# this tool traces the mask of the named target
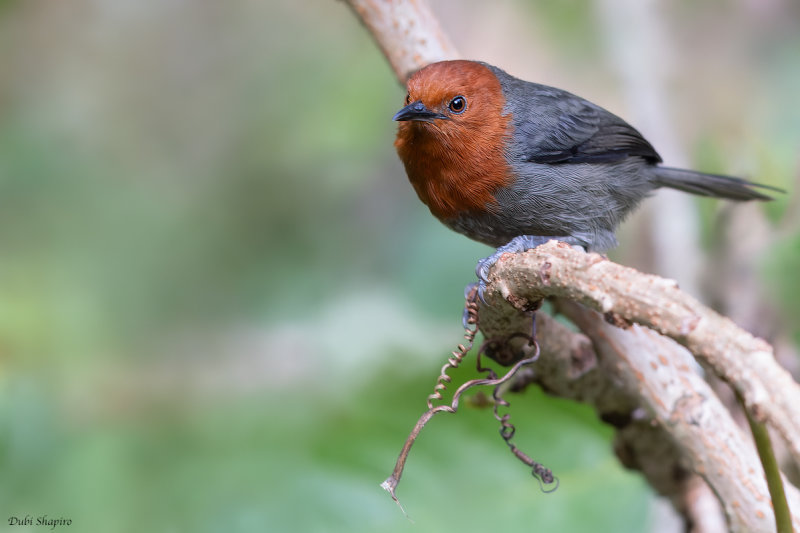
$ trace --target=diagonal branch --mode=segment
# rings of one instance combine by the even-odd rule
[[[375,0],[347,0],[347,2],[367,28],[390,63],[398,80],[402,85],[413,72],[430,63],[459,58],[455,48],[441,28],[427,3],[423,0],[414,1],[410,0],[397,1]]]
[[[547,297],[561,297],[576,301],[607,315],[646,326],[677,341],[695,355],[700,363],[732,386],[743,398],[748,409],[757,421],[768,423],[786,442],[796,463],[800,463],[800,388],[788,372],[778,365],[769,344],[741,329],[729,319],[700,304],[696,299],[680,291],[674,281],[647,274],[614,263],[597,254],[587,254],[573,249],[567,245],[553,241],[523,254],[507,255],[492,269],[486,301],[515,300],[518,308]]]
[[[485,335],[505,334],[524,326],[519,322],[533,304],[545,297],[557,297],[557,308],[592,340],[600,376],[582,376],[581,398],[554,384],[563,380],[563,373],[539,366],[535,382],[556,393],[595,405],[601,417],[617,427],[618,454],[624,463],[642,471],[656,490],[666,495],[688,516],[680,501],[681,475],[671,471],[678,464],[703,478],[718,497],[732,531],[775,531],[770,496],[759,459],[750,438],[740,428],[697,370],[692,352],[703,365],[727,381],[744,399],[747,406],[794,447],[800,439],[796,410],[784,406],[798,405],[800,388],[773,359],[771,347],[680,291],[674,282],[618,265],[598,255],[580,252],[562,243],[550,242],[526,253],[505,255],[493,268],[485,295],[488,304],[479,311]],[[800,529],[800,492],[784,480],[795,529]],[[629,417],[613,417],[613,406],[625,413],[625,399],[642,409],[629,411]],[[546,339],[542,339],[542,362],[549,358]],[[551,336],[551,325],[546,331],[541,335]],[[770,387],[768,379],[779,385]]]

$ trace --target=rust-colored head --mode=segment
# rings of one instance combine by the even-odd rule
[[[477,62],[460,60],[434,63],[418,71],[409,79],[406,106],[395,115],[394,119],[400,121],[395,145],[410,180],[420,198],[439,219],[450,219],[469,211],[492,209],[495,204],[494,191],[510,182],[511,173],[504,155],[505,147],[509,135],[508,126],[510,116],[502,114],[505,102],[500,83],[492,71],[485,65]]]

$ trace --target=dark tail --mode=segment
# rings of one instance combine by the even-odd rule
[[[655,170],[655,183],[660,186],[676,189],[698,195],[729,199],[738,201],[757,200],[772,200],[773,198],[759,191],[759,189],[765,189],[777,192],[786,192],[781,189],[767,185],[754,183],[740,178],[704,173],[688,170],[657,166]]]

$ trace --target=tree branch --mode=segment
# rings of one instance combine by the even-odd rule
[[[458,58],[458,53],[441,28],[427,3],[423,0],[405,0],[397,1],[375,0],[347,0],[347,2],[367,28],[390,63],[399,82],[404,84],[411,73],[428,64],[439,61]]]
[[[517,302],[515,307],[522,310],[527,304],[549,297],[562,297],[574,300],[606,315],[646,326],[677,341],[695,355],[700,363],[732,386],[743,398],[748,409],[757,421],[769,423],[785,440],[796,463],[800,463],[800,389],[789,373],[775,362],[772,347],[765,341],[750,334],[680,290],[674,281],[647,274],[611,262],[599,255],[579,252],[564,244],[552,241],[524,254],[508,255],[496,264],[490,275],[490,284],[485,294],[488,302],[510,299]]]
[[[698,371],[689,349],[704,366],[729,383],[743,398],[751,413],[776,429],[795,453],[800,436],[795,406],[800,405],[800,388],[773,359],[771,347],[680,291],[673,281],[642,273],[614,263],[598,255],[577,251],[565,244],[552,241],[526,253],[505,255],[491,270],[485,295],[488,305],[480,307],[480,322],[485,335],[506,335],[525,328],[520,322],[535,302],[548,297],[559,298],[556,307],[592,340],[602,377],[591,384],[584,376],[580,398],[563,387],[550,390],[595,405],[602,419],[609,420],[609,405],[640,406],[630,411],[630,419],[616,418],[618,454],[626,465],[640,469],[656,489],[670,497],[679,509],[682,472],[670,470],[680,465],[705,479],[720,501],[731,531],[774,531],[774,518],[763,470],[750,438],[743,433]],[[784,479],[795,528],[800,528],[800,492]],[[552,370],[540,366],[537,381],[549,389],[553,381]],[[551,325],[545,320],[546,332],[539,333],[544,347]],[[550,354],[543,349],[543,359]]]

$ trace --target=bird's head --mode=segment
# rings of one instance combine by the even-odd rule
[[[505,128],[505,122],[500,120],[505,102],[499,80],[486,65],[473,61],[457,60],[433,63],[416,72],[408,81],[405,106],[394,115],[393,120],[401,122],[400,133],[411,134],[409,130],[426,131],[436,136],[440,134],[450,138],[466,135],[482,136],[491,133],[491,129]]]
[[[451,218],[466,210],[480,210],[496,203],[493,194],[498,188],[508,184],[511,176],[505,157],[506,148],[510,135],[509,124],[511,116],[504,113],[505,100],[500,82],[492,70],[483,63],[459,60],[433,63],[416,72],[408,81],[405,106],[392,117],[400,122],[395,145],[410,180],[421,199],[439,219]]]

